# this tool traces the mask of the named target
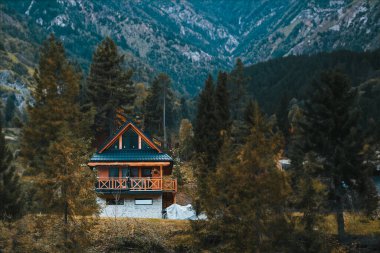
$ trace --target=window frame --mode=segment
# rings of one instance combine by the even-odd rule
[[[134,204],[137,205],[153,205],[153,199],[151,198],[135,198],[134,200]],[[137,203],[137,201],[150,201],[150,203]]]

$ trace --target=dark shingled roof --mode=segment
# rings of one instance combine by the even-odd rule
[[[155,150],[130,150],[123,149],[119,150],[106,150],[101,153],[94,153],[89,162],[140,162],[138,161],[145,162],[173,162],[173,159],[168,155],[164,153],[160,153]]]

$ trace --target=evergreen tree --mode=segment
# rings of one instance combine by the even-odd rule
[[[227,78],[228,76],[226,72],[219,72],[218,75],[217,84],[215,90],[215,106],[218,129],[214,129],[220,134],[218,135],[222,135],[221,131],[229,131],[230,125],[231,124],[230,119],[229,96],[227,89]],[[222,146],[223,140],[222,136],[220,139],[219,146]]]
[[[28,112],[29,120],[22,133],[21,150],[21,155],[27,167],[31,167],[30,173],[37,174],[49,169],[46,165],[46,161],[45,156],[51,142],[57,140],[59,132],[59,128],[67,122],[70,122],[70,128],[75,129],[79,137],[84,137],[91,138],[91,134],[87,127],[91,124],[92,118],[80,112],[78,101],[79,91],[79,77],[68,62],[61,42],[57,41],[52,34],[43,44],[38,68],[35,72],[36,86],[32,93],[33,101],[33,105],[28,107]]]
[[[205,164],[209,170],[213,170],[215,166],[218,152],[218,137],[219,135],[217,131],[218,127],[218,120],[216,114],[215,91],[211,75],[209,75],[205,83],[205,86],[199,96],[197,115],[195,120],[194,133],[194,146],[195,150],[198,154],[203,156]]]
[[[248,84],[249,78],[246,77],[244,71],[244,65],[240,58],[238,58],[234,68],[230,74],[229,78],[230,88],[229,86],[230,94],[230,103],[232,119],[235,120],[242,120],[245,108],[248,102],[247,86]]]
[[[164,137],[164,143],[166,146],[165,134],[167,130],[166,128],[172,128],[174,120],[173,116],[173,93],[170,86],[171,84],[170,78],[164,73],[160,73],[153,81],[152,85],[148,91],[148,95],[145,102],[145,107],[144,124],[145,130],[149,133],[155,133],[159,135]]]
[[[191,123],[188,119],[182,119],[181,122],[179,132],[179,154],[181,159],[185,160],[185,161],[190,159],[193,151],[193,145],[192,147],[193,141],[193,135],[194,137],[193,127]]]
[[[8,96],[6,103],[5,112],[5,120],[7,123],[11,122],[14,116],[16,108],[15,101],[16,99],[15,94],[10,94],[12,95]]]
[[[89,128],[93,119],[81,111],[79,100],[79,77],[65,57],[64,49],[61,43],[52,36],[44,43],[41,53],[40,62],[36,76],[37,86],[33,94],[34,106],[28,108],[29,116],[29,121],[24,128],[22,146],[22,155],[31,175],[33,175],[34,200],[38,203],[38,209],[33,211],[42,211],[48,214],[62,215],[61,224],[51,232],[55,235],[62,251],[69,252],[82,252],[83,241],[79,238],[87,237],[90,224],[87,218],[76,218],[77,215],[90,215],[96,213],[97,209],[95,194],[93,190],[93,173],[87,168],[83,168],[82,164],[86,163],[87,159],[86,155],[90,149],[90,132]],[[46,219],[56,219],[56,217],[47,215]]]
[[[181,115],[182,119],[188,119],[189,117],[189,110],[186,99],[185,97],[181,97],[181,102],[180,100],[181,105],[180,112],[181,110]]]
[[[211,174],[208,178],[208,188],[206,196],[206,210],[209,222],[209,232],[219,238],[218,251],[223,252],[282,252],[283,247],[287,246],[284,239],[290,234],[291,227],[287,222],[285,211],[286,202],[290,189],[285,173],[277,168],[278,155],[283,145],[282,137],[269,120],[264,117],[260,111],[255,111],[259,114],[251,115],[254,120],[247,142],[240,148],[234,149],[230,140],[226,137],[215,173]]]
[[[0,124],[0,219],[11,218],[15,218],[21,214],[21,186],[19,182],[19,177],[16,171],[14,166],[12,164],[13,160],[13,156],[11,152],[8,148],[6,144],[4,135],[2,131],[1,121]]]
[[[319,164],[320,169],[314,172],[314,176],[327,179],[326,185],[329,196],[333,202],[332,208],[336,214],[336,218],[339,238],[343,239],[345,235],[345,230],[344,215],[343,215],[345,200],[349,192],[354,191],[362,197],[368,196],[368,193],[362,185],[371,183],[367,169],[368,163],[365,162],[365,153],[363,139],[358,123],[359,118],[358,105],[358,95],[356,89],[352,89],[347,77],[339,72],[330,71],[322,74],[319,82],[313,82],[314,89],[309,100],[305,103],[304,117],[300,124],[300,130],[302,135],[296,143],[296,151],[292,159],[293,166],[297,169],[303,171],[302,167],[306,164],[313,162]],[[309,153],[312,152],[315,158],[311,161]]]
[[[93,224],[84,217],[79,218],[84,215],[91,215],[97,212],[98,208],[96,201],[96,194],[93,188],[93,182],[95,182],[95,176],[87,166],[83,166],[88,160],[88,153],[90,142],[83,138],[78,138],[73,130],[67,125],[61,127],[58,139],[50,144],[47,155],[47,166],[54,169],[50,171],[48,175],[40,175],[41,181],[37,182],[38,186],[47,190],[43,191],[40,199],[43,206],[47,207],[48,211],[59,215],[63,217],[63,223],[59,230],[53,233],[57,233],[63,247],[68,252],[82,252],[84,247],[88,245],[90,241],[89,230]]]
[[[195,205],[198,212],[206,202],[204,197],[207,191],[207,178],[215,169],[219,149],[218,145],[219,137],[216,112],[215,107],[215,94],[213,82],[211,75],[209,75],[205,83],[205,88],[200,92],[198,103],[197,113],[194,125],[194,144],[193,144],[196,155],[195,160],[196,160],[195,173],[197,180],[197,187],[199,199]]]
[[[117,117],[117,113],[121,113],[127,116],[132,110],[135,97],[135,91],[133,83],[131,79],[132,75],[132,71],[125,71],[123,68],[124,58],[118,51],[116,44],[111,38],[107,37],[99,44],[93,55],[93,57],[89,75],[87,79],[87,88],[89,100],[96,109],[95,122],[93,126],[93,130],[97,138],[101,138],[103,135],[107,135],[115,130],[117,126],[121,124],[119,119],[125,117]]]

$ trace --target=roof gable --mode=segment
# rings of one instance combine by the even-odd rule
[[[101,153],[106,150],[116,142],[119,138],[121,136],[127,131],[132,128],[136,134],[141,137],[141,139],[147,143],[152,149],[156,150],[160,153],[162,153],[162,152],[154,142],[143,133],[140,129],[135,126],[132,122],[128,121],[129,122],[124,123],[115,133],[108,138],[102,146],[98,149],[98,153]]]

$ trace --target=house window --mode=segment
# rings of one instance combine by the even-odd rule
[[[123,134],[122,139],[123,149],[138,149],[138,136],[136,132],[135,132],[131,129],[129,129]]]
[[[119,177],[119,169],[117,168],[110,168],[109,171],[109,177]]]
[[[138,168],[130,168],[129,174],[130,172],[130,177],[139,177],[139,175]]]
[[[153,204],[153,200],[151,199],[135,199],[135,205],[151,205]]]
[[[142,171],[142,176],[145,177],[151,177],[152,176],[151,169],[149,168],[143,168]]]
[[[106,205],[124,205],[124,199],[118,199],[120,200],[112,199],[106,199]]]
[[[130,176],[129,169],[127,168],[122,168],[122,177],[125,178]]]

